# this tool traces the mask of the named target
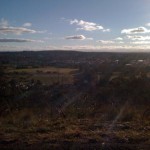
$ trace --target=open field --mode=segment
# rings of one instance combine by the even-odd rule
[[[18,69],[9,68],[7,71],[9,73],[15,72],[18,73],[24,72],[25,73],[30,73],[34,74],[39,72],[40,73],[54,73],[67,74],[71,74],[69,73],[77,71],[77,69],[66,68],[63,68],[49,67],[41,67],[37,68],[32,68]]]
[[[63,84],[64,83],[70,84],[73,83],[73,74],[79,69],[65,68],[49,67],[33,68],[20,69],[10,68],[9,66],[9,68],[5,70],[8,75],[9,80],[13,79],[16,80],[22,81],[31,80],[38,80],[42,82],[44,84],[48,84],[59,83]]]

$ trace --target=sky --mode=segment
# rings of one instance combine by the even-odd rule
[[[32,50],[36,51],[43,50],[66,50],[89,51],[104,51],[116,52],[125,51],[129,52],[138,51],[142,51],[150,52],[150,0],[0,0],[0,51],[17,51]]]

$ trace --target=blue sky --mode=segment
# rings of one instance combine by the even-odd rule
[[[71,50],[94,51],[150,51],[150,0],[81,0],[0,0],[0,51],[41,50]]]

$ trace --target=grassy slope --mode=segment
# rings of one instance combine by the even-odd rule
[[[150,143],[149,137],[150,137],[148,122],[119,122],[114,125],[111,121],[107,122],[103,122],[97,119],[78,119],[74,120],[72,119],[68,119],[56,118],[58,119],[50,120],[46,119],[40,120],[34,120],[27,122],[18,123],[6,122],[1,124],[0,133],[1,134],[0,141],[0,148],[17,148],[18,147],[26,149],[31,149],[33,146],[37,149],[61,149],[65,148],[72,149],[73,146],[76,149],[86,149],[92,147],[95,149],[122,149],[120,150],[126,149],[130,149],[132,150],[137,149],[141,149],[148,150]]]

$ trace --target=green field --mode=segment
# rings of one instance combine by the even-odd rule
[[[7,73],[8,72],[16,72],[21,73],[19,72],[32,73],[42,72],[45,73],[57,73],[70,74],[70,73],[78,70],[78,69],[67,68],[63,68],[49,67],[43,67],[39,68],[32,68],[18,69],[14,69],[12,68],[8,69]]]
[[[39,68],[27,68],[23,69],[9,68],[6,71],[10,80],[13,79],[21,81],[25,81],[33,79],[34,80],[38,80],[42,82],[44,84],[48,84],[59,83],[64,84],[64,83],[68,84],[73,82],[73,74],[79,69],[65,68],[48,67]]]

